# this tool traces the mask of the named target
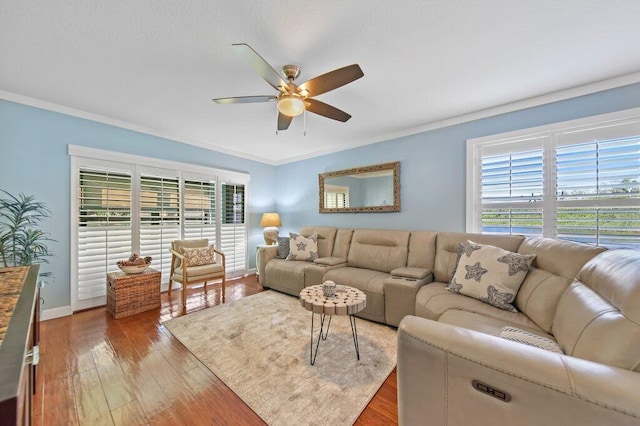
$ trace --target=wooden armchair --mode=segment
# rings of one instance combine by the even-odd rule
[[[183,310],[186,309],[186,292],[187,286],[204,282],[204,288],[206,289],[207,282],[217,279],[221,279],[221,286],[222,302],[225,302],[225,254],[210,246],[208,239],[202,239],[198,240],[177,240],[173,241],[171,246],[172,260],[168,292],[171,293],[173,280],[182,284],[182,302]]]

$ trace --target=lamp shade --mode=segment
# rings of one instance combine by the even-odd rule
[[[263,213],[260,225],[262,227],[277,227],[282,225],[280,218],[278,213]]]

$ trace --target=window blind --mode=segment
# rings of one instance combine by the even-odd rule
[[[476,139],[467,141],[467,229],[472,232],[514,233],[564,239],[613,248],[620,247],[640,248],[640,109],[635,109]]]
[[[221,236],[221,247],[222,251],[225,255],[227,273],[232,276],[244,273],[246,269],[246,235],[247,231],[245,223],[245,186],[241,184],[237,184],[226,182],[221,182],[222,200],[222,223],[220,228]]]
[[[211,244],[216,244],[216,212],[215,207],[216,201],[215,182],[207,181],[185,180],[184,185],[184,229],[185,239],[198,239],[207,238]]]
[[[632,247],[640,244],[640,137],[627,137],[609,140],[563,145],[556,147],[556,165],[557,185],[556,194],[558,207],[557,218],[557,234],[558,238],[578,241],[612,247]]]
[[[541,149],[516,152],[510,152],[494,155],[490,155],[482,157],[481,180],[482,206],[482,231],[488,233],[505,233],[522,234],[530,236],[542,235],[542,219],[543,209],[541,203],[543,199],[543,153]]]
[[[175,177],[165,177],[141,175],[139,180],[140,228],[140,255],[153,257],[152,267],[162,272],[162,282],[168,282],[171,265],[171,256],[170,249],[172,241],[180,239],[180,206],[179,179]]]
[[[77,272],[78,276],[77,297],[81,308],[93,306],[89,299],[104,297],[106,293],[105,276],[107,272],[117,271],[116,261],[128,257],[131,249],[131,199],[132,193],[130,173],[118,171],[100,170],[80,168],[77,172],[79,173],[79,181],[78,196],[79,200],[78,223]]]

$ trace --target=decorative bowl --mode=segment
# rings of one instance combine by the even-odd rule
[[[129,266],[122,265],[118,265],[119,269],[123,272],[127,274],[136,274],[144,272],[144,270],[149,266],[146,264],[141,264],[139,265],[127,265]]]

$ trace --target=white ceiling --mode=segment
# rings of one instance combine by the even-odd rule
[[[209,0],[0,0],[0,96],[95,119],[272,164],[283,163],[413,133],[442,121],[533,98],[589,84],[592,92],[606,86],[592,83],[613,79],[613,86],[640,81],[640,0],[494,0],[480,1],[458,0],[260,0],[213,1]],[[354,116],[345,124],[311,114],[306,117],[307,136],[303,136],[303,117],[296,118],[290,128],[276,136],[276,103],[228,105],[213,104],[212,97],[276,94],[232,49],[231,43],[247,42],[277,70],[290,62],[303,68],[297,84],[339,67],[358,62],[366,75],[361,79],[317,98]]]

